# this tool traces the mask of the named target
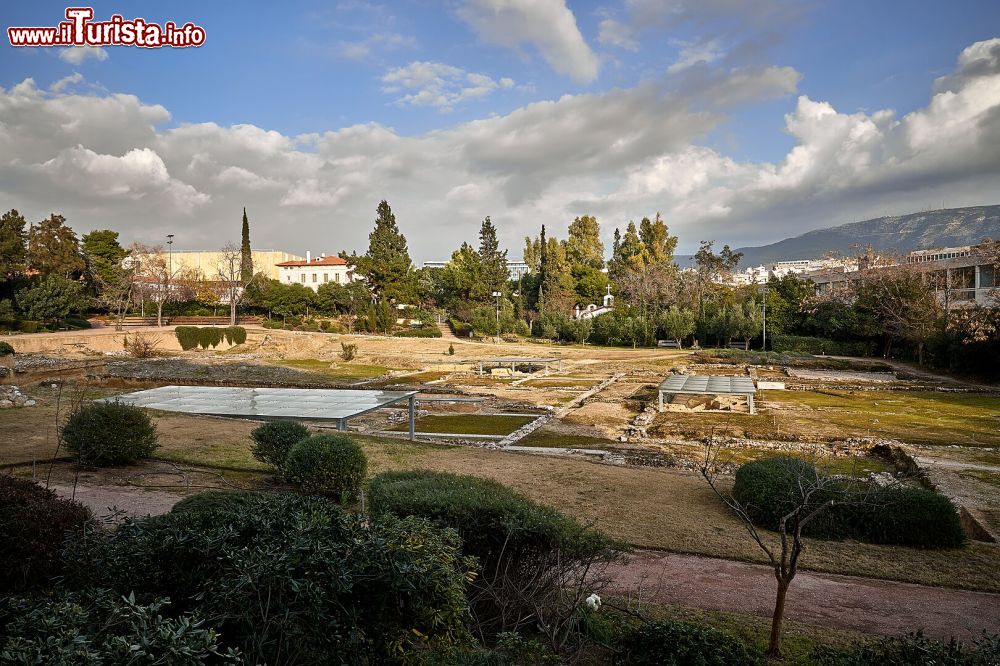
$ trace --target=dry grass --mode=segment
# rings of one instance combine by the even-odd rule
[[[694,413],[674,412],[659,415],[651,432],[654,436],[702,438],[713,430],[715,434],[764,440],[834,441],[852,437],[880,437],[897,439],[912,445],[942,446],[956,444],[975,447],[1000,447],[1000,397],[967,393],[827,390],[823,391],[762,391],[761,410],[757,415],[703,412]]]
[[[534,419],[530,417],[509,416],[490,414],[452,414],[448,415],[428,415],[419,418],[416,423],[416,431],[427,433],[486,435],[508,435]],[[408,431],[409,427],[407,423],[402,423],[391,429],[395,431]]]

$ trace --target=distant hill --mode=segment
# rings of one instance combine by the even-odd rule
[[[897,216],[882,217],[813,231],[764,246],[737,248],[745,254],[740,263],[742,268],[786,260],[820,258],[830,253],[850,255],[858,245],[872,245],[876,251],[902,253],[925,248],[969,245],[977,243],[985,237],[1000,239],[1000,204],[927,211]]]

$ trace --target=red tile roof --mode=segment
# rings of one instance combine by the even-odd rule
[[[288,267],[292,268],[310,266],[343,266],[348,264],[345,260],[335,255],[329,255],[325,257],[315,257],[311,261],[301,260],[282,262],[275,265],[280,267]]]

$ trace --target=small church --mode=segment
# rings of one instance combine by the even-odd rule
[[[581,309],[579,304],[575,307],[574,318],[578,320],[591,319],[613,311],[614,309],[614,297],[611,293],[610,288],[608,284],[608,293],[604,296],[602,307],[592,303]]]

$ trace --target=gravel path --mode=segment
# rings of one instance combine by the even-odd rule
[[[826,627],[897,636],[921,628],[928,636],[945,639],[953,636],[965,639],[979,638],[983,632],[1000,633],[1000,595],[847,576],[800,571],[791,584],[786,602],[786,619]],[[621,593],[643,589],[643,598],[675,605],[758,615],[770,617],[773,607],[776,584],[772,570],[765,566],[719,559],[639,550],[635,551],[627,564],[617,567],[610,573]]]
[[[133,486],[93,486],[78,484],[75,491],[75,499],[89,508],[98,517],[108,515],[112,507],[122,510],[130,516],[160,515],[169,512],[174,505],[184,497],[180,494],[144,489]],[[49,487],[62,497],[71,498],[74,492],[72,485],[51,483]]]

